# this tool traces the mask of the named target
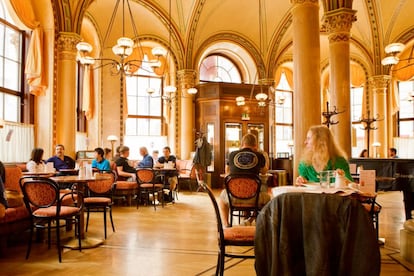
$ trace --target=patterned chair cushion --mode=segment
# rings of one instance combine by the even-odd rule
[[[128,181],[118,181],[117,180],[116,185],[117,183],[116,190],[127,190],[136,189],[138,188],[138,184],[136,182]]]
[[[256,228],[255,226],[239,226],[241,227],[236,226],[236,227],[225,228],[223,229],[224,235],[224,239],[227,241],[254,241],[255,236]]]
[[[56,216],[56,206],[50,206],[52,207],[44,208],[40,208],[34,211],[33,210],[33,214],[36,216],[43,217],[51,217]],[[60,216],[64,217],[67,216],[72,216],[76,214],[80,211],[80,209],[76,207],[66,206],[61,206],[60,212]]]
[[[247,178],[235,178],[230,181],[228,187],[229,185],[229,190],[231,194],[238,198],[243,199],[248,199],[254,197],[258,188],[258,186],[255,180]]]
[[[84,198],[84,202],[86,206],[88,204],[92,204],[96,205],[99,204],[106,205],[110,204],[112,201],[110,198],[106,197],[86,197],[88,198]]]

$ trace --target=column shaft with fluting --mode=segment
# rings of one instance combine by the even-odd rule
[[[196,71],[189,69],[184,69],[177,72],[178,80],[178,95],[181,95],[180,116],[180,136],[180,142],[178,146],[180,153],[180,158],[185,159],[190,159],[190,152],[195,151],[194,138],[195,140],[194,133],[195,123],[194,119],[195,115],[194,104],[194,96],[187,93],[187,90],[195,85]]]
[[[295,150],[294,165],[293,170],[295,179],[297,175],[297,168],[302,152],[307,132],[310,126],[319,124],[321,123],[320,102],[320,65],[319,10],[319,1],[315,0],[291,0],[293,7],[291,11],[293,18],[292,26],[293,30],[293,48],[294,78],[295,95],[294,96],[294,144]]]
[[[350,73],[350,32],[353,21],[355,21],[355,11],[347,8],[342,8],[331,11],[325,13],[324,18],[324,24],[329,34],[329,46],[330,78],[330,106],[336,106],[340,113],[333,118],[334,121],[339,121],[339,123],[331,126],[332,131],[338,144],[350,158],[352,153],[351,126],[351,105],[350,90],[351,86]]]
[[[57,89],[55,101],[54,116],[55,142],[65,146],[65,154],[75,158],[76,142],[76,96],[77,92],[76,55],[76,45],[80,40],[80,36],[75,33],[60,32],[58,35],[57,48],[57,74],[56,85]]]
[[[379,120],[375,124],[376,130],[373,131],[373,138],[372,143],[379,142],[380,146],[377,150],[378,156],[376,157],[386,158],[388,154],[388,139],[387,141],[388,134],[387,111],[387,91],[391,78],[389,75],[377,75],[369,78],[369,83],[372,90],[373,100],[373,116],[378,116]],[[367,145],[371,147],[373,145]]]

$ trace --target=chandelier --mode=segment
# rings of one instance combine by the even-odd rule
[[[152,55],[157,58],[153,60],[137,59],[133,59],[129,60],[128,57],[133,53],[134,49],[137,49],[143,53],[142,47],[138,38],[138,33],[136,25],[134,21],[129,0],[122,0],[122,37],[118,38],[117,44],[112,47],[112,50],[115,55],[119,57],[119,60],[108,58],[94,58],[89,55],[93,48],[88,42],[79,42],[76,46],[78,53],[78,61],[84,66],[92,65],[97,61],[101,61],[101,64],[93,69],[95,69],[109,66],[111,75],[131,75],[141,67],[144,62],[152,68],[157,68],[161,66],[160,56],[166,56],[167,52],[163,47],[154,47],[151,51]],[[117,0],[104,38],[103,44],[104,46],[111,32],[121,0]],[[133,38],[125,37],[125,13],[128,12],[134,34]]]
[[[414,47],[412,47],[409,55],[408,58],[401,59],[397,56],[407,47],[402,43],[392,43],[388,45],[384,49],[387,56],[382,59],[381,64],[385,66],[392,66],[397,64],[401,61],[405,61],[405,64],[394,70],[400,70],[409,66],[414,65],[412,62],[414,59],[413,53]]]

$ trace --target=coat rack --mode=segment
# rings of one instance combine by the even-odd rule
[[[338,113],[337,108],[335,105],[333,111],[330,111],[329,108],[329,103],[327,100],[326,105],[326,111],[322,112],[322,116],[326,119],[325,120],[323,123],[325,126],[326,124],[329,129],[330,125],[334,125],[339,123],[339,121],[334,121],[330,118],[338,114],[343,113],[343,111]]]
[[[359,121],[359,122],[364,124],[363,128],[361,128],[367,132],[367,146],[368,156],[370,156],[370,132],[371,130],[375,130],[378,128],[374,126],[371,125],[377,121],[381,121],[383,119],[380,119],[378,115],[374,117],[371,118],[370,116],[370,112],[368,109],[367,114],[368,116],[365,118],[361,118]]]

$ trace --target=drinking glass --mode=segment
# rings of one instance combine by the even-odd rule
[[[330,170],[326,170],[328,171],[322,171],[319,173],[320,181],[320,186],[323,188],[327,188],[331,187],[331,183],[334,183],[335,180],[334,175],[334,171]]]

